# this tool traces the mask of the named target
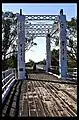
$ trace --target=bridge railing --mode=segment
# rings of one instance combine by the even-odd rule
[[[67,78],[77,79],[77,68],[68,68],[67,71]],[[57,66],[51,66],[51,70],[55,72],[57,71],[59,71],[59,67]],[[58,73],[60,72],[56,72]]]
[[[16,79],[16,74],[15,76],[16,72],[15,68],[13,69],[9,69],[5,71],[2,71],[2,103],[3,103],[7,95],[10,90],[10,89],[15,81]]]
[[[67,78],[70,79],[77,79],[77,68],[67,68]],[[51,66],[50,68],[51,72],[57,75],[59,75],[59,66]],[[46,70],[46,65],[38,65],[37,64],[38,68]]]
[[[67,75],[68,77],[73,79],[77,79],[77,68],[68,68],[68,72]]]
[[[77,68],[68,68],[67,71],[67,78],[70,79],[77,79]],[[54,72],[58,74],[59,74],[59,67],[57,66],[51,66],[52,73],[53,72]]]

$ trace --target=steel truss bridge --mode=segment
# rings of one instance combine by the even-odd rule
[[[62,77],[66,77],[67,75],[67,50],[66,46],[67,42],[66,37],[66,15],[63,15],[63,10],[60,11],[60,15],[29,15],[25,16],[27,15],[22,15],[22,10],[20,10],[20,15],[17,16],[18,19],[17,24],[18,30],[17,28],[18,36],[18,77],[19,75],[18,79],[22,79],[22,78],[24,79],[25,74],[24,70],[25,72],[25,61],[24,63],[25,59],[25,55],[24,50],[25,50],[25,46],[28,46],[25,44],[28,38],[28,40],[32,40],[36,37],[46,37],[46,72],[48,72],[51,66],[51,57],[50,44],[50,40],[53,34],[56,34],[54,33],[59,32],[59,36],[60,38],[59,43],[60,47],[59,54],[60,52],[59,57],[59,68],[60,74]],[[42,21],[48,21],[46,20],[54,22],[52,23],[54,24],[45,23]],[[62,51],[63,49],[63,53],[62,55]],[[40,23],[37,22],[40,21]],[[22,73],[23,70],[23,75]],[[26,40],[25,38],[26,36]],[[65,61],[65,65],[64,63]]]
[[[24,15],[25,19],[25,22],[19,19],[17,27],[18,33],[18,49],[18,58],[19,64],[21,64],[18,68],[18,73],[21,73],[17,75],[20,76],[23,74],[25,74],[22,68],[22,67],[25,63],[24,58],[21,62],[20,57],[21,52],[22,50],[24,55],[24,49],[22,49],[22,45],[26,45],[27,40],[23,42],[24,38],[25,37],[20,35],[24,35],[24,30],[25,32],[25,36],[28,40],[32,39],[32,40],[36,38],[37,37],[46,37],[47,44],[46,48],[47,52],[47,65],[49,66],[42,66],[44,67],[40,68],[44,70],[44,74],[40,74],[36,75],[37,74],[32,75],[32,74],[29,75],[29,79],[25,81],[23,79],[21,80],[20,81],[18,77],[17,79],[16,70],[17,69],[9,69],[5,71],[2,72],[2,104],[3,104],[2,108],[3,112],[3,116],[12,115],[12,114],[15,116],[24,116],[22,115],[29,116],[41,116],[39,115],[48,116],[75,116],[77,115],[76,102],[77,98],[75,96],[77,95],[74,92],[76,88],[77,81],[70,81],[64,80],[60,81],[62,80],[56,77],[59,77],[54,75],[50,75],[50,72],[46,73],[45,71],[46,69],[44,68],[50,66],[50,60],[49,61],[50,55],[48,52],[50,51],[50,38],[52,38],[55,32],[60,32],[59,35],[60,34],[66,33],[59,31],[63,29],[63,25],[66,27],[63,22],[60,21],[60,16],[58,15]],[[52,104],[56,106],[54,108],[52,105],[52,109],[49,105],[47,107],[44,105],[48,102],[50,104],[52,100]],[[64,40],[61,37],[60,47],[61,47],[65,50],[62,44]],[[72,87],[71,88],[73,92],[69,92],[70,87]],[[69,87],[69,89],[66,90],[67,84]],[[47,23],[48,21],[52,22],[51,24]],[[59,93],[60,91],[63,93],[62,95]],[[54,69],[54,66],[52,66],[51,65],[52,69]],[[59,69],[63,68],[60,66],[59,65]],[[64,89],[61,87],[58,86],[64,86]],[[22,17],[22,14],[20,10],[20,14]],[[60,48],[60,55],[62,51]],[[72,83],[74,87],[70,86]],[[41,80],[41,76],[42,76],[43,80]],[[53,83],[57,83],[58,84],[53,84]],[[64,101],[63,98],[63,94],[64,96]],[[51,97],[51,101],[49,100]],[[62,62],[60,63],[63,65]],[[50,34],[50,36],[47,35]],[[65,53],[64,53],[65,55],[67,54]],[[25,57],[23,56],[22,56],[23,58]],[[40,67],[38,66],[37,66],[38,68]],[[77,70],[76,67],[75,70]],[[65,83],[66,85],[66,86],[64,85]],[[69,99],[68,100],[68,101],[65,100]],[[40,21],[42,22],[37,22]],[[63,56],[62,59],[63,61]],[[65,69],[64,67],[63,70]],[[36,86],[36,90],[35,88]],[[46,93],[46,97],[45,95]],[[43,97],[44,95],[44,99]],[[73,106],[72,104],[73,102]],[[63,106],[64,104],[64,108]]]

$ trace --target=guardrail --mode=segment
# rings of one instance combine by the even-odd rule
[[[68,73],[67,74],[68,78],[77,79],[77,68],[68,68]]]
[[[72,79],[77,79],[77,68],[68,68],[67,71],[68,71],[67,74],[67,78]],[[59,71],[59,67],[57,66],[51,66],[51,69],[55,71]]]
[[[68,68],[67,71],[68,71],[67,74],[67,78],[70,79],[77,79],[77,68]],[[51,66],[50,69],[52,73],[59,75],[59,66]],[[37,65],[37,69],[38,68],[46,70],[46,65]]]
[[[9,75],[9,74],[13,72],[13,69],[11,68],[5,71],[2,71],[2,79],[3,79]]]
[[[2,103],[3,103],[10,90],[10,89],[14,83],[16,79],[16,74],[15,76],[16,72],[15,68],[13,69],[9,69],[5,71],[2,71]]]

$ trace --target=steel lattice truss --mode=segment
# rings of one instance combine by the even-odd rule
[[[53,31],[57,30],[58,26],[58,23],[55,23],[56,22],[58,22],[58,15],[28,15],[26,16],[25,17],[25,34],[27,38],[34,37],[32,38],[39,37],[46,37],[47,32],[48,34],[48,30],[49,28],[49,32],[52,33],[53,33]],[[49,22],[50,23],[50,21],[55,21],[54,22],[54,24],[45,24],[47,23],[42,24],[44,23],[41,22],[40,24],[36,23],[38,24],[33,24],[29,21],[35,21],[33,22],[40,21],[42,20],[43,21],[49,21]]]
[[[24,16],[26,17],[25,20],[54,20],[59,16],[57,15],[26,15],[28,16]]]

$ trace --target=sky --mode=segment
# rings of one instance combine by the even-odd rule
[[[59,15],[61,9],[63,9],[64,14],[66,15],[66,19],[69,20],[73,17],[77,17],[77,4],[75,3],[71,3],[65,4],[67,3],[60,4],[62,3],[56,4],[58,3],[54,4],[56,3],[45,3],[41,4],[43,3],[38,4],[40,3],[33,4],[35,3],[30,4],[32,3],[23,3],[25,4],[21,3],[4,3],[3,2],[2,7],[3,12],[10,11],[14,13],[19,13],[19,10],[22,9],[22,14],[25,15],[37,15],[35,14],[40,15]],[[36,62],[41,61],[45,58],[46,58],[46,38],[44,37],[40,37],[35,39],[34,38],[34,42],[38,43],[37,44],[37,46],[33,46],[29,51],[25,53],[25,62],[28,62],[29,60],[30,59]],[[51,46],[51,51],[54,47],[55,49],[55,45],[53,43]]]

